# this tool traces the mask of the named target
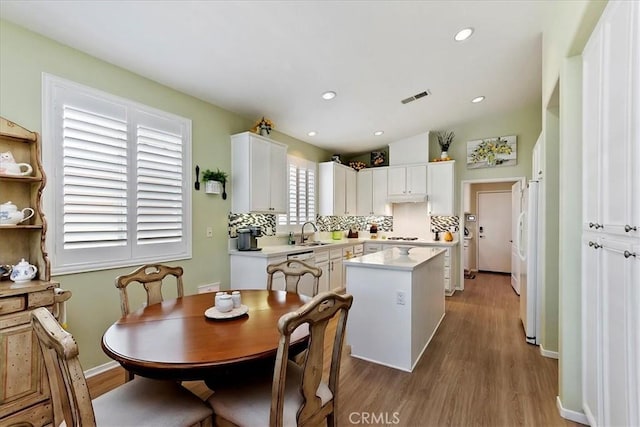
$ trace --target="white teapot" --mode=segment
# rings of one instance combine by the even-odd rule
[[[35,212],[32,208],[25,208],[21,210],[18,210],[17,206],[10,201],[5,202],[7,203],[0,204],[0,225],[14,225],[18,224],[27,220],[33,216]]]
[[[36,266],[29,264],[24,258],[16,265],[12,266],[12,270],[10,276],[11,280],[17,283],[26,282],[34,279],[36,275],[38,270]]]

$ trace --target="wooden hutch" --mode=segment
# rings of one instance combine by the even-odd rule
[[[0,426],[23,423],[39,427],[52,423],[52,412],[49,387],[46,377],[39,344],[31,326],[30,311],[39,307],[46,307],[53,312],[55,303],[70,298],[69,292],[57,296],[55,290],[59,283],[50,281],[50,266],[45,245],[47,225],[42,208],[42,192],[47,182],[40,158],[40,138],[38,133],[30,131],[0,116],[0,153],[11,152],[16,162],[30,164],[34,171],[28,176],[7,175],[0,173],[0,204],[10,201],[21,209],[29,206],[36,212],[31,218],[17,225],[0,224],[0,266],[13,266],[23,258],[38,268],[37,276],[27,283],[13,283],[7,276],[0,277]]]

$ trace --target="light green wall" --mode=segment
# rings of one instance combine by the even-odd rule
[[[535,103],[527,107],[504,114],[484,117],[475,121],[455,125],[448,129],[440,129],[455,132],[454,143],[449,148],[448,153],[451,158],[456,160],[455,171],[455,186],[456,190],[455,205],[456,212],[460,211],[461,180],[485,180],[489,179],[519,177],[523,176],[529,178],[531,174],[532,150],[541,131],[541,111],[539,103]],[[513,166],[473,169],[467,169],[466,164],[466,155],[467,141],[507,135],[517,135],[517,164]],[[440,156],[440,148],[437,141],[436,132],[432,131],[430,135],[430,151],[429,158],[433,159]]]
[[[0,19],[0,115],[31,130],[41,132],[41,81],[43,72],[49,73],[188,118],[192,120],[193,162],[203,169],[219,169],[230,172],[230,134],[245,131],[253,125],[253,119],[244,118],[115,66],[23,29]],[[132,267],[60,276],[54,277],[65,289],[72,290],[73,296],[68,304],[68,321],[70,330],[77,340],[81,351],[80,357],[84,368],[88,369],[109,361],[100,348],[100,340],[104,331],[120,314],[118,294],[114,286],[114,277],[132,270]],[[185,268],[185,290],[187,294],[195,293],[198,285],[220,281],[223,287],[229,287],[229,259],[227,253],[227,216],[231,207],[230,198],[224,201],[219,197],[193,191],[193,259],[175,262]],[[276,132],[273,136],[289,145],[290,151],[312,160],[327,160],[331,154],[318,148]],[[213,239],[205,238],[205,230],[210,225],[213,229]]]
[[[580,197],[575,195],[582,193],[581,178],[581,136],[580,103],[575,80],[581,77],[576,60],[566,61],[569,57],[581,54],[585,44],[608,1],[564,1],[549,2],[544,19],[542,64],[543,135],[551,141],[555,134],[558,175],[557,192],[548,195],[558,203],[558,223],[559,247],[557,251],[560,261],[554,267],[558,285],[559,303],[558,312],[559,318],[557,327],[559,356],[559,399],[564,408],[578,413],[582,412],[582,387],[580,379],[581,351],[580,304],[581,306],[579,255],[577,261],[574,254],[581,254],[580,240],[574,226],[581,223],[581,210]],[[559,82],[559,105],[553,105],[554,91]],[[549,329],[554,326],[547,323],[545,333],[549,336]],[[544,342],[545,349],[549,343]]]

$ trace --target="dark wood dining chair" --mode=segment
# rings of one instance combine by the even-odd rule
[[[177,288],[177,297],[182,297],[184,293],[182,280],[183,272],[182,267],[172,267],[160,264],[148,264],[138,268],[129,274],[118,276],[115,281],[115,285],[120,291],[122,317],[130,313],[130,309],[127,291],[128,285],[135,282],[141,284],[144,288],[146,292],[147,298],[146,304],[149,305],[161,302],[163,301],[162,288],[165,279],[169,276],[174,276]]]
[[[283,315],[279,320],[280,339],[273,374],[219,386],[208,400],[214,411],[215,425],[224,426],[312,426],[321,425],[336,426],[335,419],[338,395],[338,383],[343,342],[348,312],[354,298],[348,294],[340,295],[334,292],[324,292],[317,295],[309,302],[296,311]],[[306,356],[300,365],[289,360],[288,356],[291,333],[301,324],[309,324],[309,346]],[[323,381],[323,356],[325,343],[327,327],[334,317],[338,318],[333,339],[333,347],[329,371],[328,382]]]
[[[31,321],[43,355],[46,373],[50,386],[53,411],[53,426],[59,426],[64,422],[66,426],[80,427],[107,426],[145,426],[152,427],[163,426],[208,427],[212,426],[212,409],[196,396],[175,382],[155,380],[139,377],[92,400],[90,396],[83,370],[78,359],[79,351],[77,344],[72,335],[65,331],[46,308],[41,307],[31,312]]]
[[[319,279],[322,274],[322,269],[310,265],[302,261],[293,259],[274,264],[267,265],[267,272],[268,276],[267,281],[267,290],[282,290],[280,289],[273,289],[274,283],[274,274],[280,273],[284,274],[285,280],[285,290],[288,292],[299,293],[299,287],[300,281],[303,276],[308,274],[313,276],[313,286],[312,295],[308,296],[314,296],[318,293]]]

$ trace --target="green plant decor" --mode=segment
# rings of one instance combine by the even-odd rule
[[[226,190],[226,184],[228,177],[227,173],[219,170],[213,171],[206,169],[203,173],[203,181],[217,181],[221,183],[223,188],[222,197],[225,201],[227,197]]]

